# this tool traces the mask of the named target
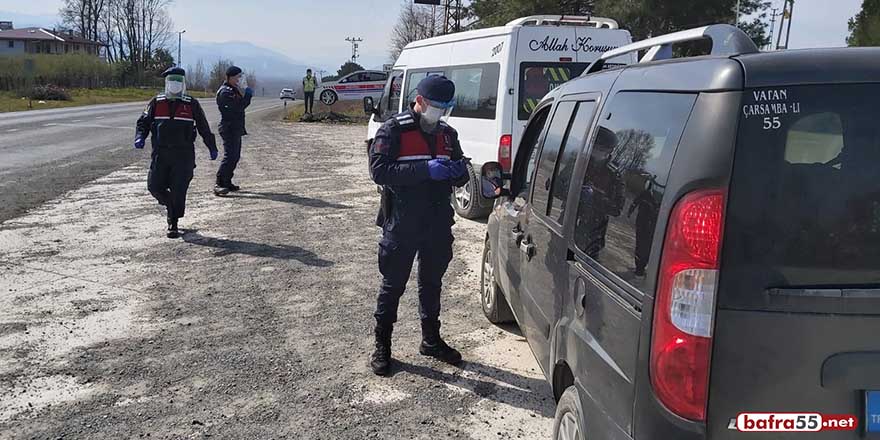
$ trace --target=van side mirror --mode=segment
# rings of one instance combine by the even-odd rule
[[[373,98],[368,96],[369,97],[364,97],[363,102],[364,110],[365,114],[370,115],[368,116],[374,115],[378,115],[379,112],[375,105]]]
[[[481,175],[480,189],[483,197],[487,199],[495,199],[508,194],[507,190],[503,188],[504,184],[504,179],[502,166],[497,162],[487,162],[482,166],[480,175]]]

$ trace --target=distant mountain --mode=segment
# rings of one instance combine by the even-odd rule
[[[4,10],[0,10],[0,21],[12,21],[15,28],[35,27],[52,28],[57,26],[61,21],[59,17],[53,14],[41,15],[23,14]]]
[[[199,59],[203,60],[208,70],[219,59],[228,59],[238,66],[247,71],[254,69],[259,80],[275,79],[289,81],[301,79],[304,75],[307,68],[319,69],[321,67],[309,66],[282,53],[245,42],[228,42],[224,43],[194,42],[183,40],[181,54],[184,66],[195,66]],[[172,54],[176,54],[173,49]]]

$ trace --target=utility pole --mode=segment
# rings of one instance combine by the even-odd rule
[[[357,59],[359,56],[358,50],[359,48],[359,43],[363,41],[363,39],[359,37],[349,37],[345,39],[352,44],[352,52],[351,63],[357,63]]]
[[[182,34],[186,32],[186,30],[185,29],[178,32],[178,51],[177,62],[177,66],[181,66],[181,43],[182,37],[181,39]]]
[[[740,10],[741,0],[737,0],[736,5],[736,15],[735,13],[736,20],[734,25],[739,28],[741,9]]]
[[[460,32],[461,30],[462,7],[461,0],[445,0],[445,5],[444,34],[448,34],[454,32]]]
[[[793,11],[795,0],[789,0],[788,19],[787,29],[786,34],[786,40],[785,49],[789,49],[790,40],[790,36],[792,21]]]
[[[772,8],[771,17],[771,26],[769,38],[769,43],[766,48],[772,49],[773,45],[773,38],[775,34],[775,26],[776,18],[781,16],[781,14],[777,12],[779,8]]]
[[[793,13],[794,0],[786,0],[784,6],[780,23],[780,29],[777,38],[776,49],[779,50],[788,49],[790,36],[792,15]],[[783,28],[787,28],[786,33],[785,45],[782,45],[782,40]]]

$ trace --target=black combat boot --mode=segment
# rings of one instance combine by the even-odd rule
[[[440,321],[435,321],[424,320],[421,322],[422,336],[422,341],[420,347],[420,353],[425,356],[433,357],[443,362],[455,365],[459,364],[462,360],[461,354],[444,342],[440,335]]]
[[[391,356],[391,340],[393,328],[392,324],[383,324],[377,323],[375,330],[375,350],[371,356],[370,365],[374,374],[381,376],[388,376],[390,372]]]
[[[170,217],[168,219],[168,227],[166,236],[169,238],[179,238],[180,234],[178,228],[178,219]]]
[[[236,192],[240,191],[241,188],[231,182],[230,182],[225,186],[232,192]]]

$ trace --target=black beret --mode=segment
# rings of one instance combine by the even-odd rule
[[[226,72],[226,76],[229,77],[235,76],[241,73],[242,73],[242,69],[238,67],[233,65],[228,68]]]
[[[161,75],[163,78],[169,75],[178,75],[185,76],[186,74],[184,69],[178,66],[174,66],[174,67],[169,68],[162,73]]]
[[[455,95],[455,86],[453,82],[444,76],[436,75],[430,75],[420,81],[417,87],[418,94],[429,100],[444,103],[452,101]]]

